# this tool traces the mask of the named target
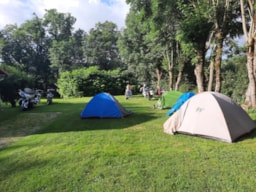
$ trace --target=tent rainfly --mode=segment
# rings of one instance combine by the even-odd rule
[[[167,114],[165,115],[170,116],[176,111],[189,99],[196,94],[192,92],[186,92],[184,93],[179,97],[177,101],[167,113]]]
[[[164,128],[164,132],[169,134],[180,133],[195,135],[222,141],[231,143],[235,141],[246,134],[251,132],[256,129],[256,124],[242,108],[238,105],[230,98],[220,93],[212,92],[204,92],[194,96],[184,103],[179,110],[166,120],[163,126]]]
[[[80,113],[80,117],[83,118],[122,118],[133,113],[130,111],[128,111],[123,107],[121,105],[115,97],[108,93],[99,93],[93,97],[85,107],[83,111]]]
[[[172,107],[180,96],[182,95],[182,93],[178,91],[167,91],[163,93],[157,102],[157,107],[160,109],[168,109]]]

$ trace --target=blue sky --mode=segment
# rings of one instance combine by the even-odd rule
[[[100,22],[111,21],[118,25],[119,30],[125,26],[125,20],[127,13],[128,15],[129,7],[125,2],[125,0],[0,0],[0,29],[3,29],[5,25],[10,24],[15,24],[20,25],[26,20],[32,19],[33,15],[31,14],[36,13],[39,17],[43,17],[45,13],[45,9],[50,9],[54,8],[63,13],[69,13],[77,19],[75,26],[75,28],[80,28],[88,32],[92,28],[94,28],[96,23]]]
[[[114,1],[112,0],[101,0],[101,2],[106,4],[110,6],[114,4]]]

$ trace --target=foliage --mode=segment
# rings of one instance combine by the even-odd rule
[[[40,89],[44,87],[50,82],[52,78],[51,73],[49,69],[48,49],[50,45],[49,41],[46,37],[46,33],[43,27],[42,20],[35,16],[32,20],[28,20],[19,27],[13,25],[9,25],[5,27],[2,31],[3,36],[2,53],[2,59],[5,64],[9,66],[13,66],[29,75],[34,77],[33,80],[35,84],[40,85]]]
[[[75,16],[74,18],[70,13],[60,13],[55,9],[49,9],[51,10],[46,10],[44,17],[43,25],[47,27],[47,31],[50,35],[53,40],[59,41],[64,40],[68,40],[72,35],[73,25],[75,24],[76,20]]]
[[[94,65],[99,67],[99,69],[104,70],[112,70],[118,68],[122,68],[123,63],[122,63],[117,46],[117,42],[119,34],[116,24],[115,24],[111,22],[107,21],[103,23],[97,23],[95,28],[94,28],[90,30],[88,35],[85,37],[83,46],[84,56],[86,58],[89,65]]]
[[[34,85],[31,80],[31,78],[27,76],[24,72],[18,70],[14,67],[8,66],[4,66],[5,69],[8,73],[8,78],[7,76],[4,80],[0,81],[0,93],[2,101],[7,102],[9,102],[13,108],[16,104],[16,100],[18,99],[18,90],[26,87],[30,87],[33,88],[34,86]]]
[[[118,47],[122,56],[127,64],[128,71],[135,73],[139,81],[151,84],[155,72],[155,68],[153,67],[154,63],[150,57],[152,57],[151,48],[152,46],[156,46],[155,41],[151,41],[152,45],[148,45],[148,40],[147,36],[150,31],[150,25],[148,21],[148,17],[150,16],[151,3],[150,0],[147,0],[143,2],[132,1],[131,8],[126,20],[126,29],[123,30],[121,35],[118,41]]]
[[[58,41],[54,40],[52,43],[52,47],[49,49],[50,55],[51,64],[50,67],[54,70],[58,71],[58,74],[64,71],[70,70],[70,69],[72,66],[71,54],[72,48],[73,47],[71,42],[69,41]]]
[[[61,73],[60,77],[57,83],[58,91],[62,97],[72,97],[91,96],[96,94],[100,92],[108,92],[112,94],[123,94],[127,83],[133,84],[137,84],[137,81],[134,76],[130,73],[121,72],[118,70],[107,71],[103,70],[98,70],[98,67],[92,67],[86,68],[81,69],[73,70],[69,72],[65,72]]]
[[[73,30],[76,19],[69,13],[62,13],[54,9],[47,10],[41,19],[34,13],[31,20],[26,21],[20,25],[7,25],[0,32],[0,61],[7,65],[12,66],[32,77],[31,82],[39,88],[44,89],[58,84],[60,93],[64,97],[92,95],[100,91],[107,91],[120,94],[124,91],[125,84],[130,80],[132,84],[145,83],[155,86],[159,85],[167,89],[175,89],[175,81],[180,83],[182,90],[193,89],[195,84],[203,84],[200,88],[206,85],[209,78],[203,78],[209,66],[204,66],[207,43],[211,43],[210,36],[216,34],[216,26],[223,33],[221,37],[228,37],[233,38],[241,29],[241,19],[234,19],[240,16],[239,2],[234,0],[209,1],[205,0],[192,1],[184,0],[126,0],[130,5],[130,10],[127,16],[125,30],[119,31],[116,24],[108,21],[98,24],[87,33],[81,29]],[[80,68],[87,68],[95,65],[99,69],[83,76]],[[228,90],[223,92],[231,94],[228,86],[227,79],[231,80],[230,71],[221,76]],[[233,95],[236,91],[237,99],[243,96],[240,91],[244,90],[242,83],[238,82],[241,86],[231,90]],[[120,71],[114,74],[112,70]],[[227,4],[231,9],[226,9]],[[222,17],[227,19],[225,23]],[[230,42],[226,46],[231,47]],[[104,70],[110,70],[109,74]],[[195,70],[194,74],[194,67],[199,67]]]
[[[246,66],[245,64],[243,65],[240,63],[246,63],[246,56],[242,56],[238,57],[235,57],[231,59],[224,63],[223,72],[223,77],[222,81],[223,87],[222,93],[223,93],[233,98],[236,102],[240,103],[244,102],[245,98],[245,93],[247,88],[248,82]]]
[[[181,92],[186,92],[191,91],[195,93],[197,93],[196,86],[195,85],[188,82],[184,82],[180,85],[179,90]]]

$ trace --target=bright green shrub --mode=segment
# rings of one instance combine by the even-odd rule
[[[96,67],[88,67],[90,68],[74,70],[70,72],[63,72],[57,82],[58,90],[59,94],[63,97],[73,97],[88,96],[92,96],[100,92],[108,92],[114,95],[124,94],[126,84],[128,83],[132,84],[136,84],[136,80],[134,76],[130,73],[125,73],[118,70],[114,70],[110,71],[100,70]]]
[[[236,57],[225,63],[222,69],[222,87],[221,92],[224,94],[229,96],[238,103],[242,103],[245,99],[245,93],[248,85],[248,81],[246,65],[245,66],[246,61],[246,57]]]
[[[34,88],[32,77],[28,77],[25,73],[19,70],[14,67],[10,66],[3,66],[3,67],[8,74],[8,76],[0,82],[0,92],[1,98],[3,102],[9,102],[13,108],[16,104],[16,102],[19,97],[18,92],[19,89],[24,89],[25,87],[29,87]]]

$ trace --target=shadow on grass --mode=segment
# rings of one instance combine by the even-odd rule
[[[6,179],[6,181],[16,175],[23,174],[28,171],[43,167],[44,167],[51,162],[50,161],[49,159],[38,159],[27,158],[26,156],[26,160],[19,158],[20,154],[18,155],[15,153],[8,153],[7,151],[7,155],[1,155],[0,162],[2,167],[0,173],[0,181],[3,183]],[[31,147],[32,149],[33,144],[27,144],[25,145],[18,144],[14,145],[8,146],[8,151],[12,151],[21,148],[27,148]],[[1,152],[3,149],[0,150],[0,151]]]
[[[124,129],[150,121],[157,118],[154,110],[148,106],[139,106],[135,104],[129,104],[129,106],[121,105],[128,110],[133,112],[132,114],[123,118],[112,118],[102,119],[98,118],[88,119],[81,119],[80,114],[84,108],[86,104],[84,103],[56,103],[55,105],[42,107],[40,111],[46,112],[50,112],[57,111],[61,113],[55,120],[46,127],[36,132],[38,134],[49,133],[79,131],[102,130]]]
[[[41,128],[33,132],[29,132],[25,135],[37,134],[54,133],[68,132],[83,131],[106,130],[124,129],[134,127],[145,127],[146,125],[139,126],[142,124],[161,118],[165,116],[166,110],[152,109],[151,103],[141,105],[137,103],[129,103],[129,101],[123,102],[122,106],[128,110],[134,113],[124,118],[118,119],[81,119],[80,114],[88,102],[81,103],[63,102],[56,102],[51,105],[47,105],[43,103],[33,109],[24,112],[20,111],[18,113],[22,114],[26,113],[27,114],[31,113],[31,117],[35,118],[36,113],[41,114],[38,117],[42,114],[46,114],[58,113],[58,115],[53,119],[47,119],[47,114],[45,119],[38,118],[37,121],[42,123]],[[250,133],[239,138],[236,142],[241,142],[248,139],[252,139],[256,137],[256,130]],[[21,118],[16,113],[15,118]],[[9,115],[13,113],[13,109],[12,111]],[[161,122],[164,123],[165,119]],[[42,122],[47,122],[46,124]]]
[[[242,142],[247,140],[256,138],[256,129],[254,130],[249,133],[242,136],[235,141],[237,143]]]

